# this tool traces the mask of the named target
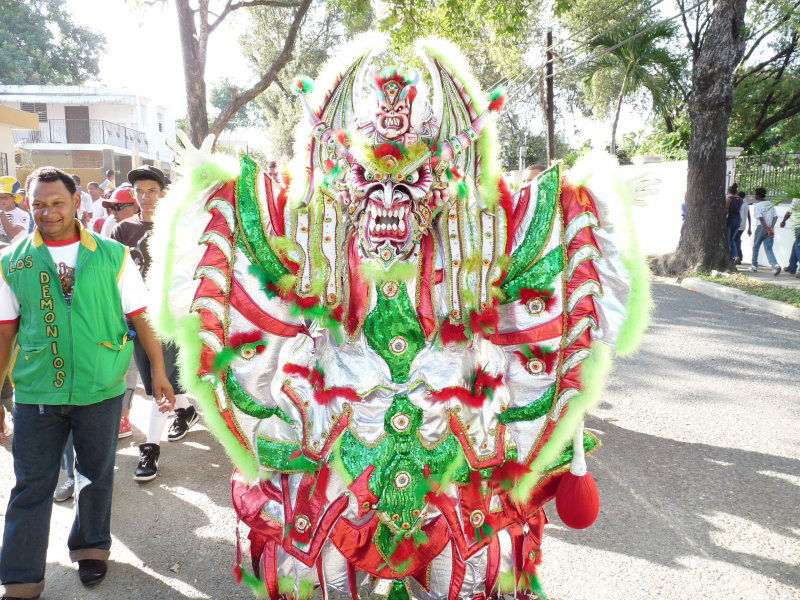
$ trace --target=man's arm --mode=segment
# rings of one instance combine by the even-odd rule
[[[791,210],[787,210],[780,224],[780,228],[786,227],[785,226],[791,215]]]
[[[163,355],[160,343],[157,339],[151,326],[142,312],[129,317],[151,364],[153,395],[162,412],[167,412],[173,408],[175,401],[174,393],[165,371]]]
[[[747,223],[748,235],[751,235],[751,219],[749,207],[748,206],[747,213]]]
[[[5,211],[0,211],[0,223],[5,231],[9,238],[9,239],[13,239],[21,230],[22,232],[23,227],[19,225],[14,225],[8,217]]]

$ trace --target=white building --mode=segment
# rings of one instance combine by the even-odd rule
[[[130,90],[74,86],[0,85],[0,104],[38,115],[39,130],[14,130],[14,138],[17,148],[18,175],[21,180],[35,167],[51,165],[79,174],[84,182],[104,179],[104,170],[113,169],[118,184],[124,181],[129,170],[142,164],[150,164],[169,172],[173,155],[167,144],[175,140],[175,117],[168,109]]]

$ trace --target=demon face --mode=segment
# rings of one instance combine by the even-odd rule
[[[410,254],[423,234],[430,226],[433,210],[429,204],[433,196],[431,192],[433,177],[429,162],[406,170],[384,171],[374,169],[375,165],[355,164],[350,177],[351,197],[360,204],[358,215],[358,228],[361,248],[365,255],[379,259],[387,264],[397,259],[404,259]]]
[[[402,100],[398,100],[394,105],[384,102],[380,102],[375,116],[376,130],[379,135],[388,140],[396,140],[409,133],[410,127],[410,117],[411,107],[408,96]],[[390,82],[385,86],[397,86],[395,82]]]

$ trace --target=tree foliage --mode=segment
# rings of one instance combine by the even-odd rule
[[[625,99],[645,90],[650,97],[654,111],[659,114],[667,112],[673,97],[673,85],[681,77],[682,63],[663,45],[674,37],[675,27],[669,23],[655,23],[647,21],[626,21],[609,33],[599,35],[587,43],[588,48],[596,57],[586,65],[584,79],[588,89],[592,89],[592,83],[599,79],[605,83],[614,81],[614,95],[611,99],[613,114],[610,148],[611,154],[616,154],[616,132],[621,108]]]
[[[65,0],[0,0],[0,80],[3,84],[32,85],[80,84],[98,74],[98,58],[105,45],[105,36],[73,22],[66,8]]]

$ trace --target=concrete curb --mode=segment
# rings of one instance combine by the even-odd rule
[[[784,302],[758,297],[734,288],[694,278],[683,278],[680,283],[681,287],[712,297],[729,301],[750,308],[767,312],[782,317],[800,321],[800,309]]]

